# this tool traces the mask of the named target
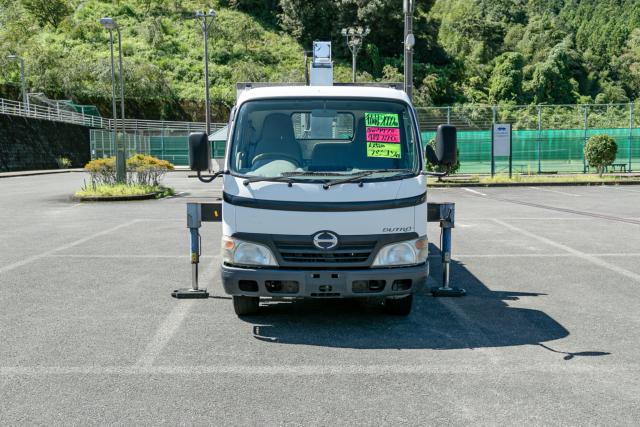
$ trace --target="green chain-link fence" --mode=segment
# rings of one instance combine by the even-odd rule
[[[512,106],[462,105],[459,106],[420,108],[418,112],[424,145],[434,136],[437,125],[447,123],[455,125],[458,130],[458,143],[462,173],[490,173],[491,153],[491,127],[493,123],[511,123],[513,130],[513,169],[515,173],[585,172],[583,150],[584,142],[594,134],[606,134],[612,136],[618,144],[618,154],[615,163],[623,170],[640,171],[640,104],[609,104],[604,105],[568,105]],[[188,131],[164,129],[127,134],[128,153],[138,152],[152,155],[180,166],[188,165]],[[92,158],[114,155],[113,145],[110,132],[93,130],[91,134]],[[212,150],[215,158],[224,158],[225,140],[212,141]],[[498,173],[506,171],[508,165],[505,159],[496,159],[496,169]]]

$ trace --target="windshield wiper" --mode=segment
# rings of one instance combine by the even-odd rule
[[[332,186],[344,183],[356,182],[366,177],[375,173],[397,172],[414,173],[409,169],[378,169],[376,170],[369,170],[360,172],[352,175],[348,177],[334,180],[323,184],[323,189],[327,190]],[[364,182],[360,181],[358,186],[362,187]]]
[[[289,187],[291,187],[294,181],[290,176],[271,177],[257,176],[255,177],[247,178],[243,181],[243,185],[248,186],[250,183],[266,181],[279,182],[287,182]]]

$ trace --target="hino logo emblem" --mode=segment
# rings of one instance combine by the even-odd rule
[[[313,244],[318,248],[323,250],[327,250],[335,248],[338,244],[338,239],[337,235],[331,232],[327,231],[323,231],[316,233],[313,237]]]

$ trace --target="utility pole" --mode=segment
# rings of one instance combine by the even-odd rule
[[[208,35],[209,29],[215,18],[216,13],[212,8],[206,13],[202,11],[196,11],[192,19],[198,19],[203,33],[204,43],[204,71],[205,93],[205,107],[206,109],[205,114],[206,130],[207,136],[211,134],[210,100],[209,87],[208,55]]]
[[[404,75],[405,79],[404,84],[404,89],[409,98],[412,99],[413,89],[413,48],[415,44],[415,37],[413,33],[413,14],[415,10],[415,0],[403,0],[404,26]]]
[[[111,67],[112,91],[113,127],[113,135],[116,152],[116,181],[119,183],[126,183],[126,156],[124,144],[125,129],[124,120],[124,85],[122,57],[121,38],[120,30],[115,20],[109,17],[100,18],[100,24],[109,31]],[[116,91],[115,65],[114,54],[113,30],[116,29],[118,36],[119,58],[119,73],[120,87],[121,109],[121,120],[122,136],[118,138]]]
[[[21,88],[24,107],[29,112],[29,101],[27,93],[25,74],[25,68],[24,59],[14,54],[6,56],[8,59],[15,60],[19,61],[20,70]]]
[[[363,29],[364,28],[360,27],[355,27],[343,28],[340,33],[346,38],[346,42],[348,47],[352,54],[352,82],[355,83],[356,81],[356,60],[358,52],[363,45],[363,41],[366,36],[370,34],[370,30],[368,27]]]

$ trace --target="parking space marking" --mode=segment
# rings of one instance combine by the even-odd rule
[[[83,366],[55,367],[39,366],[30,366],[0,367],[0,376],[24,376],[39,377],[49,375],[236,375],[242,376],[257,375],[273,376],[278,375],[309,376],[338,375],[385,375],[410,374],[425,375],[456,374],[484,374],[495,371],[495,366],[477,366],[452,364],[445,360],[440,363],[431,362],[417,365],[382,365],[378,364],[360,365],[222,365],[188,366]],[[524,366],[506,364],[500,365],[500,372],[519,373],[535,372],[550,373],[623,373],[630,375],[640,374],[640,365],[615,366],[589,363],[578,364],[552,363],[548,361],[532,362]]]
[[[486,194],[469,188],[463,188],[463,190],[479,195],[484,196],[486,196]]]
[[[488,254],[482,253],[484,254],[453,254],[454,258],[495,258],[497,259],[507,257],[512,257],[516,258],[521,257],[543,258],[566,257],[578,257],[580,256],[572,253],[518,253],[520,254],[506,253],[502,254],[500,253]],[[640,253],[583,253],[586,255],[601,257],[640,257]],[[433,255],[434,258],[440,258],[440,256]]]
[[[135,219],[119,225],[85,237],[72,242],[36,255],[27,257],[22,260],[0,268],[0,274],[1,274],[30,263],[49,256],[63,250],[69,249],[101,236],[106,235],[118,230],[132,225],[143,220],[141,219]]]
[[[176,300],[176,305],[167,316],[162,323],[140,357],[138,359],[135,366],[140,367],[151,367],[157,358],[181,326],[193,306],[198,301],[194,299],[188,299],[186,300]],[[214,272],[217,274],[219,270],[215,269],[205,269],[200,278],[200,283],[213,283]],[[219,256],[214,257],[219,259]]]
[[[494,219],[494,222],[525,236],[532,238],[570,253],[580,258],[602,267],[610,270],[640,283],[640,274],[638,274],[600,259],[593,255],[588,254],[547,238],[512,225],[498,219]]]
[[[582,197],[582,195],[571,193],[555,190],[537,187],[531,186],[527,188],[543,191],[550,192],[558,194],[576,197]]]
[[[173,336],[180,327],[194,304],[197,301],[193,299],[188,299],[183,301],[176,301],[176,305],[162,323],[156,332],[152,340],[147,346],[145,350],[136,363],[136,366],[145,367],[150,367]]]
[[[626,188],[621,188],[620,186],[616,186],[612,185],[606,186],[602,185],[603,189],[604,187],[617,190],[628,192],[631,192],[640,194],[640,191],[638,190],[633,190]]]
[[[51,254],[46,257],[63,258],[75,258],[98,259],[127,259],[131,258],[144,259],[185,259],[190,260],[190,254],[180,255],[151,255],[147,254],[129,255],[116,255],[94,254]],[[203,259],[212,259],[216,257],[212,255],[202,255],[198,258]]]

